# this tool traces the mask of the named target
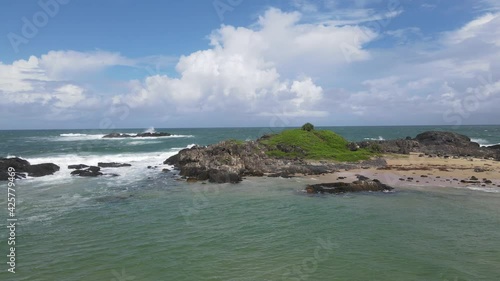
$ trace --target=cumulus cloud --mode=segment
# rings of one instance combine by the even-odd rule
[[[392,124],[396,115],[411,120],[411,115],[416,116],[423,123],[444,123],[456,125],[467,123],[483,123],[479,117],[490,116],[491,120],[498,120],[499,112],[492,105],[500,102],[500,77],[498,73],[500,66],[500,50],[497,45],[500,38],[500,33],[497,28],[500,23],[499,15],[488,13],[473,20],[456,30],[444,33],[430,49],[420,46],[413,50],[413,54],[406,49],[399,49],[399,54],[393,50],[391,55],[379,53],[380,57],[391,60],[389,75],[368,79],[362,83],[364,89],[346,94],[348,98],[338,105],[346,110],[351,109],[358,115],[368,115],[381,123]],[[384,64],[383,59],[369,63]]]
[[[320,23],[301,23],[302,14],[298,12],[284,12],[273,7],[265,12],[251,28],[222,25],[209,36],[211,48],[181,57],[176,67],[179,78],[157,75],[146,78],[143,82],[135,81],[131,84],[131,93],[123,98],[118,97],[114,99],[125,102],[134,108],[149,107],[170,105],[179,112],[189,112],[232,111],[263,116],[275,114],[277,107],[283,116],[326,116],[327,112],[316,108],[323,98],[323,90],[310,75],[316,69],[326,66],[331,67],[343,65],[351,61],[360,61],[368,59],[370,55],[362,46],[375,37],[375,33],[368,29],[360,26],[337,26]]]
[[[112,95],[96,94],[93,84],[80,80],[81,75],[95,74],[115,66],[144,67],[156,58],[131,59],[114,52],[99,51],[89,52],[65,51],[52,51],[44,55],[15,61],[10,64],[0,63],[0,107],[10,106],[8,115],[20,108],[31,111],[37,119],[51,120],[88,118],[88,113],[115,114],[110,106],[126,104],[136,116],[149,120],[165,120],[197,115],[201,119],[221,118],[242,120],[250,116],[263,119],[279,116],[296,119],[299,124],[305,119],[323,120],[324,124],[332,124],[331,120],[342,120],[345,124],[464,123],[480,122],[475,116],[489,116],[485,120],[498,120],[499,114],[495,105],[500,104],[500,14],[490,11],[457,29],[426,38],[417,27],[378,31],[363,25],[364,20],[397,17],[403,10],[397,9],[374,13],[367,9],[363,9],[364,16],[358,18],[355,13],[339,21],[319,17],[314,20],[307,15],[318,16],[321,9],[311,6],[311,1],[298,0],[294,2],[301,12],[286,12],[273,8],[268,9],[249,27],[224,25],[210,33],[207,48],[176,58],[175,75],[165,75],[153,70],[144,78],[120,81],[120,88],[111,90]],[[406,41],[411,34],[411,44],[402,44],[380,49],[365,47],[379,38],[383,34]],[[164,57],[161,64],[172,64],[172,58]],[[359,1],[360,7],[365,7],[367,1]],[[338,4],[331,0],[332,9]]]
[[[39,57],[33,56],[26,60],[18,60],[8,64],[0,63],[0,106],[14,112],[18,115],[23,114],[25,119],[28,115],[37,120],[69,120],[81,117],[83,112],[102,109],[106,102],[96,94],[90,92],[85,85],[78,83],[77,78],[86,73],[93,73],[115,65],[128,64],[130,60],[125,59],[118,54],[106,52],[90,52],[86,53],[73,51],[52,51]]]

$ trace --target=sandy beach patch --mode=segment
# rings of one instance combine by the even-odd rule
[[[417,153],[412,153],[409,155],[387,155],[384,157],[387,161],[387,167],[383,168],[377,168],[357,169],[332,173],[323,175],[305,176],[303,178],[312,183],[345,182],[351,182],[358,179],[356,175],[362,175],[372,179],[378,179],[383,183],[395,187],[427,186],[430,187],[464,187],[493,188],[497,191],[500,186],[500,162],[492,160],[472,158],[431,157]]]

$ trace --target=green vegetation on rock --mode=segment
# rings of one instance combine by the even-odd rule
[[[302,130],[307,131],[313,131],[314,129],[314,125],[310,123],[308,123],[304,124],[301,128]]]
[[[365,160],[376,154],[366,149],[360,149],[356,151],[350,151],[348,147],[349,142],[339,135],[329,130],[315,130],[294,129],[290,130],[286,130],[278,134],[269,136],[259,142],[267,146],[269,150],[267,153],[269,156],[289,158],[300,158],[320,160],[351,161]]]

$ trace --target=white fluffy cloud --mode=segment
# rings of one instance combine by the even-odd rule
[[[437,49],[431,50],[420,48],[412,50],[416,53],[408,57],[408,51],[399,49],[400,53],[394,52],[390,55],[384,54],[383,58],[391,60],[389,75],[380,76],[365,80],[362,84],[364,89],[356,92],[350,92],[344,95],[348,98],[343,102],[336,104],[347,110],[352,110],[353,114],[364,115],[382,123],[390,124],[397,123],[399,116],[410,119],[411,115],[419,117],[415,123],[441,123],[457,125],[468,123],[484,123],[484,115],[490,116],[489,121],[498,120],[499,110],[492,104],[500,104],[500,77],[498,73],[500,66],[500,50],[498,46],[500,35],[498,28],[500,24],[500,15],[490,13],[473,20],[455,31],[444,33],[439,40]],[[385,62],[377,60],[377,65]]]
[[[142,82],[135,81],[131,86],[132,93],[122,98],[118,97],[114,99],[125,102],[134,108],[169,105],[176,108],[178,112],[209,111],[231,111],[264,116],[280,111],[282,115],[308,117],[326,116],[328,112],[316,109],[323,98],[323,88],[317,85],[311,75],[317,68],[341,66],[353,61],[361,61],[369,58],[369,54],[362,46],[377,35],[367,28],[356,26],[341,26],[305,23],[301,23],[301,14],[297,12],[288,13],[272,8],[263,14],[252,28],[224,26],[214,31],[209,37],[211,48],[181,57],[176,67],[179,78],[158,75],[149,77]]]
[[[111,66],[115,66],[119,65],[130,66],[134,64],[132,60],[126,58],[117,53],[106,52],[102,51],[90,52],[89,53],[72,51],[51,51],[46,54],[42,55],[39,61],[39,66],[46,72],[47,76],[53,79],[65,79],[72,78],[76,75],[80,75],[88,73],[94,73]]]
[[[402,11],[397,9],[388,14],[373,14],[367,10],[336,21],[326,18],[313,21],[303,13],[319,13],[310,1],[298,0],[294,2],[303,12],[286,12],[273,8],[268,9],[249,27],[224,25],[209,34],[209,46],[205,49],[182,56],[176,60],[175,75],[148,74],[147,77],[129,81],[115,81],[109,95],[96,94],[94,82],[80,79],[82,75],[93,74],[117,66],[142,67],[155,59],[139,60],[124,57],[117,53],[105,52],[52,51],[44,55],[16,61],[10,64],[0,63],[0,107],[9,106],[11,113],[18,108],[29,108],[37,119],[54,120],[58,119],[75,120],[88,117],[85,112],[107,114],[111,105],[126,104],[131,108],[131,114],[149,120],[162,120],[192,116],[207,120],[217,116],[221,119],[242,120],[250,116],[258,120],[279,116],[293,119],[297,124],[310,119],[333,125],[332,120],[341,120],[345,124],[464,123],[479,123],[483,120],[499,120],[499,112],[495,105],[500,104],[500,13],[491,10],[457,29],[439,34],[433,38],[420,36],[412,37],[412,44],[399,44],[382,49],[366,48],[367,44],[373,42],[383,34],[403,40],[409,32],[420,33],[418,27],[376,32],[361,23],[378,18],[389,18],[399,15]],[[194,126],[198,124],[186,123],[182,126]]]
[[[83,74],[96,72],[110,66],[127,64],[131,62],[115,53],[103,52],[92,52],[86,53],[71,51],[53,51],[39,57],[32,56],[27,60],[17,60],[10,64],[0,63],[0,106],[23,115],[24,117],[31,116],[37,120],[70,120],[81,116],[83,111],[101,109],[105,103],[97,96],[89,92],[84,85],[77,82],[78,78]],[[30,115],[36,111],[36,116]]]

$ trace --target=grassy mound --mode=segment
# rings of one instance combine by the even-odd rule
[[[368,159],[375,154],[365,149],[360,149],[356,151],[350,151],[347,146],[349,142],[341,136],[329,130],[314,130],[310,131],[298,129],[286,130],[280,133],[259,141],[269,148],[268,155],[276,157],[295,158],[295,157],[320,160],[320,159],[342,161],[356,161]]]

